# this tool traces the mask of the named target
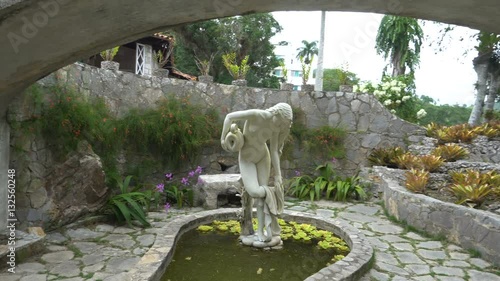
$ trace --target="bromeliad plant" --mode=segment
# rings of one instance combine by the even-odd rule
[[[468,150],[456,144],[453,143],[449,144],[441,145],[435,148],[431,153],[433,155],[441,157],[444,161],[449,162],[454,162],[458,160],[463,159],[469,154]]]
[[[132,178],[129,174],[122,182],[119,178],[115,178],[116,183],[119,188],[120,193],[111,197],[108,202],[108,207],[113,213],[116,219],[121,223],[125,222],[130,226],[132,226],[132,220],[136,220],[144,227],[149,227],[150,225],[146,217],[146,212],[149,210],[150,204],[153,198],[151,190],[140,191],[140,186],[131,187],[130,184]]]
[[[482,173],[477,170],[472,169],[468,169],[464,171],[453,171],[449,173],[452,178],[452,184],[447,188],[458,198],[457,204],[466,204],[471,207],[478,208],[487,199],[489,195],[495,193],[500,185],[500,174],[494,171],[490,171],[485,173]]]
[[[101,50],[100,55],[104,61],[112,61],[118,52],[120,47],[121,46],[116,46],[116,47],[102,51]]]
[[[328,162],[322,165],[319,165],[316,169],[319,175],[314,179],[307,175],[300,176],[300,172],[296,172],[297,176],[291,179],[288,193],[300,199],[320,200],[323,196],[327,199],[331,198],[335,201],[345,201],[350,198],[365,200],[366,194],[360,182],[360,178],[356,176],[352,177],[343,178],[336,176],[332,162]]]
[[[425,194],[426,188],[429,178],[429,172],[424,170],[412,169],[411,170],[406,172],[405,174],[406,178],[405,185],[407,189],[415,193],[418,193]]]
[[[398,166],[396,159],[400,156],[404,155],[407,152],[403,148],[399,147],[390,147],[386,148],[382,148],[374,149],[368,157],[368,161],[374,166],[386,166],[392,168],[397,168]]]

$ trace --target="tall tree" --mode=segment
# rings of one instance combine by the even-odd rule
[[[415,69],[419,64],[420,51],[424,35],[417,19],[412,18],[388,15],[384,15],[380,24],[376,38],[376,49],[378,54],[382,54],[385,59],[389,59],[390,66],[392,67],[392,76],[394,77],[406,74],[406,69],[409,68],[409,74],[413,75]]]
[[[468,121],[469,125],[478,125],[481,121],[481,117],[484,113],[493,111],[494,104],[498,91],[500,68],[499,58],[498,54],[500,47],[500,36],[494,33],[482,32],[477,33],[478,45],[475,47],[478,52],[478,56],[473,61],[473,65],[477,75],[476,90],[476,97],[473,108]],[[485,98],[488,95],[487,103],[485,107]]]
[[[279,88],[279,79],[271,75],[273,69],[279,66],[279,61],[274,54],[274,46],[269,40],[283,29],[271,14],[263,13],[205,21],[176,27],[172,31],[178,39],[176,47],[175,57],[176,66],[180,69],[193,74],[197,74],[194,57],[205,59],[209,58],[211,54],[216,54],[212,66],[212,74],[216,82],[228,84],[233,80],[223,65],[221,57],[223,53],[236,52],[238,63],[248,54],[250,69],[246,77],[249,86],[270,87]]]
[[[314,60],[314,56],[318,54],[319,51],[317,45],[317,41],[307,42],[309,41],[303,40],[302,41],[303,46],[299,47],[297,50],[298,52],[297,57],[300,61],[302,65],[302,75],[303,85],[306,85],[308,80],[312,62]]]
[[[323,64],[324,51],[325,31],[325,26],[326,12],[322,10],[321,15],[321,19],[320,38],[318,52],[318,58],[316,75],[315,86],[315,91],[322,91],[323,89],[323,79],[324,75]]]

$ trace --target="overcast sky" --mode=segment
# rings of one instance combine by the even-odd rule
[[[441,104],[472,104],[474,99],[474,85],[476,78],[472,65],[472,60],[476,54],[472,49],[476,42],[469,37],[478,31],[463,27],[457,27],[442,45],[447,49],[436,54],[435,47],[428,46],[430,42],[438,38],[439,27],[427,21],[423,28],[426,38],[422,51],[420,67],[416,72],[417,95],[426,95],[431,97]],[[348,62],[349,70],[357,74],[362,80],[379,81],[383,69],[386,64],[381,56],[377,55],[374,47],[377,31],[382,15],[363,13],[339,12],[327,12],[326,23],[324,61],[324,68],[331,68],[338,67]],[[295,47],[300,48],[302,40],[312,41],[319,40],[321,12],[276,12],[272,14],[283,28],[282,32],[273,38],[273,42],[288,41]],[[470,50],[467,54],[463,55],[465,50]],[[460,37],[466,38],[460,42]]]

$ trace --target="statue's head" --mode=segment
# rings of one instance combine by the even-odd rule
[[[268,109],[274,116],[277,116],[285,120],[287,120],[291,122],[293,119],[293,114],[292,109],[290,105],[286,103],[279,103]]]

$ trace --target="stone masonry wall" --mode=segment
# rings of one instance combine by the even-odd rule
[[[361,167],[367,165],[367,157],[373,148],[395,145],[404,146],[418,143],[425,135],[423,128],[406,122],[389,113],[372,95],[337,92],[308,92],[265,89],[189,81],[156,77],[145,77],[126,72],[105,70],[81,64],[73,64],[61,69],[39,81],[42,86],[57,85],[70,88],[90,97],[102,97],[108,105],[112,113],[119,117],[123,116],[132,108],[145,108],[154,107],[157,101],[167,96],[172,95],[189,100],[191,103],[218,108],[222,119],[228,112],[253,108],[267,108],[279,102],[288,102],[292,107],[299,108],[305,113],[303,122],[311,129],[325,125],[344,128],[349,132],[346,141],[346,158],[338,160],[335,164],[340,174],[353,175]],[[65,181],[58,187],[53,186],[56,179],[50,177],[56,171],[62,171],[67,163],[58,163],[52,156],[41,136],[26,136],[21,132],[13,131],[11,141],[11,167],[17,167],[19,190],[18,218],[24,225],[62,224],[71,222],[64,219],[64,206],[75,203],[84,194],[88,199],[80,207],[72,209],[74,218],[99,207],[107,193],[103,182],[89,184],[79,193],[68,192],[64,202],[59,201],[53,190],[64,190]],[[217,141],[214,146],[208,146],[204,148],[198,164],[204,168],[204,172],[209,174],[237,172],[237,155],[224,152]],[[281,161],[285,177],[293,176],[295,170],[309,170],[324,160],[308,158],[296,145],[290,159]],[[8,120],[21,121],[31,117],[34,110],[33,103],[21,95],[10,107]],[[85,157],[92,160],[90,165],[85,165],[91,172],[96,174],[101,161],[90,150]],[[161,178],[166,171],[152,171],[153,175]],[[235,166],[223,172],[221,163],[228,167]],[[71,170],[72,174],[81,174]],[[75,162],[72,167],[79,163]]]
[[[146,108],[154,106],[159,99],[171,95],[187,99],[192,103],[219,108],[222,118],[229,112],[253,108],[267,108],[279,102],[287,102],[293,107],[301,109],[305,114],[304,122],[309,129],[326,125],[345,128],[349,134],[346,141],[347,157],[340,161],[338,168],[348,174],[352,174],[362,166],[367,164],[366,159],[373,148],[394,145],[406,146],[420,141],[425,134],[423,128],[400,119],[392,114],[371,95],[336,92],[312,92],[290,91],[235,86],[155,77],[145,77],[126,72],[115,72],[80,64],[74,64],[61,69],[45,79],[45,83],[56,83],[71,87],[85,95],[104,98],[113,113],[119,116],[125,115],[130,108]],[[205,152],[205,157],[211,157],[212,173],[220,172],[212,160],[223,156],[223,150],[218,146]],[[291,171],[302,166],[300,162],[303,156],[299,150],[295,152],[292,160],[284,164],[284,168]],[[236,155],[224,155],[230,157],[236,159]]]

